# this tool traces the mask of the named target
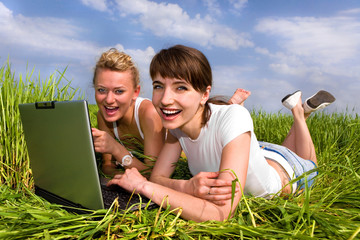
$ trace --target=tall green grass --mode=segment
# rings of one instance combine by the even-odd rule
[[[23,132],[18,109],[18,104],[23,103],[39,101],[62,100],[69,100],[73,99],[78,90],[71,88],[70,83],[64,76],[66,69],[62,72],[57,71],[45,79],[41,79],[39,75],[34,77],[34,70],[28,73],[24,76],[20,74],[17,80],[15,77],[15,73],[11,71],[11,67],[9,61],[0,68],[0,159],[0,175],[1,183],[14,188],[18,188],[19,183],[23,183],[28,187],[32,187],[32,180]]]
[[[0,239],[115,239],[119,238],[130,239],[148,239],[152,238],[167,239],[360,239],[360,120],[358,114],[337,113],[327,114],[322,112],[315,114],[307,120],[318,154],[319,174],[314,187],[297,196],[292,196],[288,199],[278,198],[269,200],[247,196],[245,202],[241,201],[234,217],[224,222],[211,221],[200,223],[184,220],[168,209],[143,210],[134,212],[119,210],[116,200],[110,210],[100,210],[80,215],[68,212],[34,195],[32,190],[33,182],[17,106],[18,103],[48,100],[68,100],[74,98],[76,90],[72,89],[64,77],[64,72],[57,73],[44,80],[40,80],[40,76],[33,77],[33,71],[24,78],[20,75],[18,80],[11,71],[8,63],[0,69],[0,90],[1,134],[0,157],[1,161],[0,212]],[[259,140],[281,143],[291,126],[292,116],[282,113],[269,113],[253,110],[252,114],[256,133]],[[176,170],[175,178],[190,177],[185,161],[181,161]],[[96,126],[96,106],[90,106],[92,124]]]

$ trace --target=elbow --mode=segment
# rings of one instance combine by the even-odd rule
[[[205,207],[201,214],[197,217],[199,218],[191,219],[197,222],[212,221],[217,221],[221,222],[225,221],[234,216],[234,214],[236,210],[236,205],[235,205],[231,208],[230,204],[226,204],[226,205],[221,207],[213,204],[210,204],[214,207]]]
[[[228,208],[225,209],[227,210],[222,211],[221,215],[220,213],[218,218],[217,221],[223,221],[227,220],[232,217],[234,216],[235,210],[237,208],[235,208],[232,210],[231,210]]]
[[[151,174],[149,178],[149,181],[160,184],[161,182],[161,178],[163,178],[159,175],[157,175]]]
[[[235,213],[237,208],[237,204],[239,204],[239,201],[234,201],[232,207],[230,200],[227,204],[222,207],[218,208],[219,214],[217,215],[217,219],[213,219],[219,221],[223,221],[228,220],[228,219],[233,217]]]

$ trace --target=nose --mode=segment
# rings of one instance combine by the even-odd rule
[[[167,106],[172,104],[174,102],[174,98],[173,93],[170,88],[165,88],[162,95],[161,99],[161,103],[163,106]]]
[[[112,91],[109,91],[107,94],[106,99],[105,99],[107,104],[110,104],[114,102],[115,100],[115,99],[114,95]]]

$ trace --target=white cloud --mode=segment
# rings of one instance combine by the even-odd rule
[[[217,16],[221,16],[222,14],[221,8],[218,2],[218,0],[202,0],[202,1],[208,10],[209,14],[212,15]]]
[[[107,11],[107,7],[106,0],[81,0],[81,1],[84,5],[92,8],[96,10],[104,12]]]
[[[198,14],[192,18],[178,4],[162,3],[157,3],[146,0],[117,0],[118,8],[122,17],[134,16],[138,19],[137,21],[146,29],[151,31],[154,35],[162,37],[172,37],[193,42],[208,47],[215,46],[232,49],[238,49],[241,47],[252,47],[253,43],[244,34],[240,33],[229,27],[219,24],[215,20],[208,16],[202,17]]]
[[[259,47],[255,47],[255,51],[258,53],[265,55],[270,55],[270,53],[268,49]]]
[[[256,47],[256,52],[270,57],[274,62],[269,64],[269,68],[280,74],[302,77],[306,76],[316,83],[323,83],[328,79],[336,77],[359,78],[360,74],[360,56],[360,20],[355,17],[338,16],[323,18],[306,17],[280,18],[268,18],[260,20],[256,28],[256,30],[267,35],[275,40],[280,51],[273,53],[267,48]],[[358,11],[354,9],[352,10],[347,10],[346,13]],[[343,10],[342,15],[346,14]]]
[[[63,19],[51,18],[32,18],[19,15],[13,15],[12,11],[10,10],[0,2],[0,53],[8,52],[11,49],[10,61],[25,62],[31,60],[31,67],[34,65],[42,67],[42,73],[46,75],[53,72],[57,69],[62,71],[67,65],[66,78],[72,81],[74,87],[81,87],[92,102],[93,89],[91,87],[91,80],[94,66],[101,53],[115,46],[101,47],[90,42],[79,40],[79,34],[83,31],[80,27],[75,26],[69,21]],[[153,47],[148,47],[144,50],[140,49],[125,49],[120,43],[114,47],[129,54],[133,58],[139,69],[141,76],[148,80],[148,70],[150,62],[155,53]],[[151,89],[144,88],[142,91],[151,97]],[[151,84],[142,84],[146,87],[151,88]],[[16,68],[24,69],[16,64]],[[12,57],[17,56],[17,58]]]
[[[245,8],[248,1],[249,0],[227,0],[226,2],[223,0],[202,0],[202,1],[207,9],[209,15],[217,17],[223,17],[227,14],[226,11],[228,11],[236,15],[240,15],[241,14],[241,10]],[[227,3],[230,5],[227,5],[228,10],[222,8],[221,4],[225,4],[223,3]]]
[[[212,94],[217,95],[222,95],[231,96],[234,92],[236,88],[240,88],[249,89],[251,88],[251,81],[248,80],[251,75],[251,73],[257,71],[256,67],[252,66],[227,65],[222,65],[220,66],[214,66],[212,70],[213,76],[213,87]]]
[[[360,14],[360,8],[354,8],[356,9],[352,9],[344,10],[339,12],[339,15],[355,15]]]
[[[24,52],[43,55],[53,55],[65,57],[73,59],[79,59],[81,60],[93,55],[97,50],[96,46],[86,41],[77,40],[79,32],[81,32],[81,29],[73,25],[68,20],[53,18],[31,18],[20,15],[14,16],[10,10],[0,3],[0,49],[11,48],[18,50],[22,48]]]
[[[268,65],[269,69],[276,73],[279,78],[287,79],[286,81],[290,84],[287,89],[292,91],[300,88],[306,96],[312,95],[316,89],[327,89],[339,98],[329,109],[342,108],[347,104],[351,107],[360,103],[355,97],[360,86],[360,17],[355,15],[359,14],[359,9],[351,9],[337,13],[332,17],[324,17],[320,18],[310,17],[274,18],[261,19],[256,27],[257,31],[266,35],[266,40],[265,47],[256,47],[255,51],[264,56],[268,56],[271,62]],[[266,44],[272,41],[278,46]],[[279,89],[284,89],[284,86],[279,85]]]
[[[12,11],[7,8],[6,7],[1,1],[0,4],[0,19],[1,23],[6,23],[1,20],[5,19],[12,18]]]
[[[358,58],[360,50],[360,22],[353,18],[345,17],[322,18],[306,17],[296,17],[292,18],[269,18],[261,20],[256,27],[257,31],[273,36],[278,37],[280,47],[284,49],[287,53],[300,56],[310,62],[324,65],[335,64],[348,59]]]
[[[301,76],[305,76],[306,72],[307,72],[306,69],[304,69],[300,67],[291,66],[285,63],[273,63],[269,65],[270,68],[276,72],[279,72],[283,74],[290,75]]]
[[[249,0],[229,0],[233,7],[238,10],[243,9],[246,5],[248,1]]]

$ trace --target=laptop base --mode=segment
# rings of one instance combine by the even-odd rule
[[[131,207],[131,211],[139,210],[140,204],[142,209],[149,203],[148,210],[155,209],[153,208],[159,207],[153,202],[149,202],[150,200],[148,198],[141,196],[141,204],[140,203],[140,198],[138,194],[133,194],[133,195],[122,188],[116,185],[108,187],[101,185],[102,194],[103,196],[105,210],[106,209],[110,208],[116,198],[118,198],[118,204],[119,208],[124,210]],[[70,212],[74,212],[80,214],[85,214],[90,213],[93,211],[86,208],[79,204],[74,203],[41,188],[35,185],[35,194],[39,196],[52,203],[58,204],[64,209]]]

